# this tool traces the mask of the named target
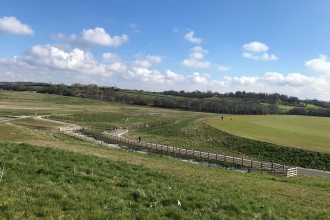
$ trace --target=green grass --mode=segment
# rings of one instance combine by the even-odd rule
[[[288,116],[268,116],[256,116],[236,115],[234,116],[225,116],[223,121],[220,117],[213,117],[205,119],[204,122],[216,128],[234,135],[267,142],[274,143],[280,145],[310,150],[320,152],[330,153],[330,148],[329,146],[330,138],[329,134],[330,130],[330,118],[306,116],[296,116],[292,115]],[[231,117],[234,120],[230,120]]]
[[[323,153],[302,149],[287,147],[270,143],[244,138],[227,133],[203,123],[199,120],[193,119],[189,119],[178,122],[178,123],[149,129],[133,130],[123,136],[135,139],[139,136],[145,141],[153,143],[157,143],[203,151],[247,158],[262,161],[276,162],[282,164],[324,170],[330,170],[330,153]]]
[[[61,124],[51,122],[38,120],[33,118],[25,118],[21,119],[11,120],[10,122],[17,125],[30,126],[34,126],[47,127],[56,128],[60,126],[64,126]]]
[[[0,142],[0,167],[5,166],[3,181],[0,185],[0,219],[35,219],[39,218],[52,219],[326,219],[330,214],[328,204],[330,204],[330,184],[326,179],[301,177],[285,179],[263,175],[249,174],[230,171],[174,161],[169,159],[142,155],[137,156],[150,163],[157,162],[151,168],[144,165],[135,165],[122,161],[117,161],[60,150],[38,147],[26,144],[15,144]],[[109,154],[115,154],[120,150],[109,150]],[[177,205],[178,199],[183,206]]]

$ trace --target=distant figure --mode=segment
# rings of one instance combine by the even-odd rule
[[[231,119],[232,121],[232,118]]]
[[[139,135],[138,140],[140,143],[141,141],[141,137]]]
[[[222,115],[221,119],[223,120],[224,117]]]

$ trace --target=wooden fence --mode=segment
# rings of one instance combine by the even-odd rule
[[[231,156],[218,154],[213,153],[187,149],[170,146],[151,143],[145,142],[138,142],[138,141],[113,135],[103,132],[103,136],[111,140],[124,143],[138,147],[160,151],[170,153],[205,159],[218,162],[222,162],[240,166],[247,167],[250,172],[255,172],[266,173],[279,176],[288,177],[292,177],[297,175],[297,168],[279,164],[278,163],[274,163],[259,161],[251,160],[238,157]]]
[[[135,140],[130,139],[112,135],[103,131],[103,136],[111,140],[119,142],[126,143],[133,146],[165,152],[175,154],[183,155],[202,159],[206,159],[212,161],[226,163],[246,167],[248,168],[249,172],[257,172],[269,174],[286,177],[292,177],[297,175],[297,168],[275,163],[266,162],[247,159],[226,155],[217,154],[209,152],[205,152],[196,150],[192,150],[176,147],[145,142],[139,142]],[[33,126],[33,128],[38,130],[57,131],[80,131],[90,129],[113,130],[116,128],[112,127],[67,127],[53,128],[37,126]]]

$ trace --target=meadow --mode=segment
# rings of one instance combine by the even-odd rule
[[[258,116],[246,115],[225,115],[223,121],[220,116],[208,118],[204,120],[205,123],[213,127],[234,135],[256,140],[273,143],[280,145],[326,153],[330,153],[330,135],[329,137],[330,129],[330,118],[307,116],[285,115],[262,115]]]
[[[52,219],[328,219],[330,215],[330,183],[328,179],[301,175],[289,179],[251,173],[245,173],[181,162],[167,158],[110,148],[95,143],[89,142],[57,132],[38,131],[30,128],[34,123],[44,123],[31,118],[0,122],[0,169],[5,168],[0,185],[0,219],[35,219],[39,218]],[[125,135],[132,137],[142,136],[143,140],[147,140],[197,149],[201,149],[256,158],[261,158],[260,154],[251,155],[236,147],[248,143],[251,148],[256,146],[253,140],[249,141],[223,132],[208,125],[202,121],[215,114],[210,114],[132,106],[114,103],[108,103],[86,99],[34,93],[0,92],[0,115],[26,115],[43,114],[86,125],[106,125],[127,126],[133,128]],[[134,127],[140,124],[152,124],[152,127]],[[44,126],[56,126],[54,123]]]

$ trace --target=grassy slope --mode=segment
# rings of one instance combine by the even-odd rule
[[[103,152],[103,157],[111,157],[125,155],[114,160],[46,148],[42,148],[24,144],[19,145],[0,142],[0,165],[5,165],[5,174],[0,190],[0,218],[19,219],[51,218],[56,219],[64,218],[133,219],[259,219],[304,219],[308,218],[317,219],[326,219],[330,214],[328,207],[330,200],[330,184],[326,179],[301,177],[286,179],[254,174],[247,174],[174,161],[169,159],[137,154],[113,149],[93,148],[94,153]],[[177,199],[181,201],[182,207],[177,206]],[[141,162],[134,166],[134,159]]]
[[[306,150],[281,146],[273,144],[240,137],[224,132],[203,123],[199,120],[193,119],[179,121],[178,123],[149,129],[135,130],[130,130],[130,132],[124,135],[131,138],[142,137],[143,142],[144,141],[155,143],[160,143],[168,145],[210,152],[247,158],[255,160],[274,162],[294,166],[325,170],[330,170],[330,154],[322,153]]]
[[[235,116],[225,116],[223,121],[220,117],[207,118],[204,122],[214,127],[232,134],[252,139],[269,142],[281,145],[321,152],[330,153],[330,148],[329,146],[330,138],[329,134],[330,130],[330,118],[305,116],[244,116],[237,115]],[[231,117],[234,120],[230,120]]]
[[[43,217],[56,219],[65,218],[89,218],[142,219],[242,219],[325,219],[329,216],[330,192],[329,180],[325,179],[302,176],[290,179],[285,179],[264,175],[242,173],[194,165],[168,159],[108,148],[87,142],[58,133],[34,131],[24,127],[6,122],[0,122],[0,140],[18,143],[29,143],[47,148],[34,147],[26,144],[20,145],[5,143],[0,143],[0,167],[5,164],[4,180],[0,185],[0,218],[14,219]],[[87,108],[92,112],[119,111],[127,113],[133,110],[143,112],[156,110],[143,109],[120,105],[101,104],[97,105],[74,105],[66,104],[60,113],[79,112]],[[17,99],[7,106],[7,110],[19,107],[22,100]],[[47,106],[55,109],[62,104],[35,102],[42,107]],[[193,133],[187,133],[187,138],[199,139],[194,132],[198,132],[197,126]],[[165,126],[167,132],[171,133],[173,127]],[[177,200],[181,200],[182,206],[177,206]],[[90,175],[92,167],[94,175]],[[193,127],[197,124],[191,123]]]

